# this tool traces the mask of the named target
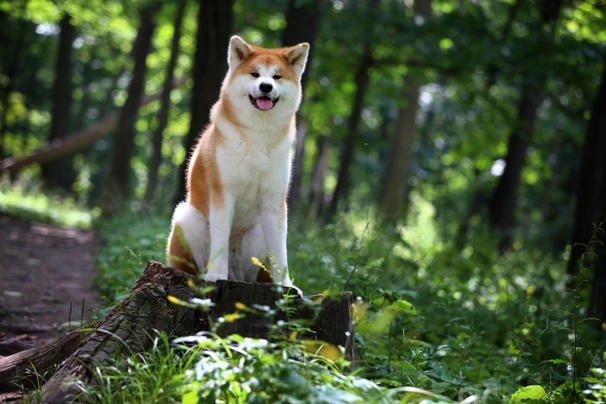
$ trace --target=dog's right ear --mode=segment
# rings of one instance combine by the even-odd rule
[[[228,59],[229,69],[233,70],[246,59],[252,53],[252,49],[243,39],[238,36],[231,36],[228,52]]]

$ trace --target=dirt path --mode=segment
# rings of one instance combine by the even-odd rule
[[[72,320],[72,329],[80,321],[83,313],[85,320],[91,319],[92,310],[98,308],[99,296],[92,286],[93,268],[98,240],[93,232],[70,229],[50,225],[28,222],[0,215],[0,356],[4,356],[21,350],[52,341],[71,327],[68,321]]]

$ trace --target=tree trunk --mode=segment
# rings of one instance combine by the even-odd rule
[[[221,317],[236,312],[234,304],[238,302],[250,307],[256,305],[267,306],[277,311],[275,317],[270,320],[260,315],[245,314],[244,318],[222,324],[216,332],[222,337],[236,333],[246,337],[268,338],[270,325],[289,318],[312,320],[311,328],[318,340],[344,347],[347,358],[352,361],[356,360],[355,336],[350,309],[352,302],[352,294],[347,292],[323,301],[321,311],[317,315],[296,296],[293,303],[294,313],[287,314],[277,308],[277,302],[284,295],[273,284],[220,281],[215,284],[201,283],[200,289],[206,286],[214,286],[214,290],[203,296],[187,284],[196,278],[183,272],[150,261],[145,271],[124,299],[114,307],[105,318],[72,333],[49,345],[35,348],[0,359],[0,393],[19,391],[19,384],[29,388],[38,388],[36,376],[31,373],[32,368],[38,376],[56,367],[54,374],[42,387],[42,403],[67,403],[80,389],[72,382],[94,383],[94,367],[111,364],[113,358],[136,354],[151,348],[153,341],[152,336],[161,331],[175,337],[193,335],[201,331],[210,331],[212,325]],[[208,313],[184,306],[168,303],[169,295],[185,301],[195,298],[208,298],[215,304]],[[296,294],[291,288],[287,293]]]
[[[379,213],[383,218],[393,221],[400,215],[408,194],[408,174],[412,159],[412,146],[417,129],[416,116],[418,109],[418,100],[421,81],[410,76],[405,81],[405,86],[402,96],[404,104],[399,111],[391,146],[384,179],[382,183],[378,205]],[[432,5],[431,0],[415,0],[414,5],[415,14],[421,16],[427,21],[431,17]]]
[[[28,166],[37,163],[39,164],[54,160],[74,153],[90,145],[99,139],[105,136],[116,127],[120,115],[120,111],[115,111],[100,119],[95,126],[77,132],[71,135],[65,140],[53,143],[46,146],[29,156],[16,160],[9,158],[5,159],[0,162],[0,172],[4,171],[8,171],[11,176],[17,175],[19,171]],[[145,96],[139,101],[138,109],[161,98],[161,92],[149,96]],[[173,87],[180,87],[187,81],[188,77],[182,77],[173,81]]]
[[[66,138],[68,131],[70,105],[72,100],[71,85],[72,68],[71,57],[73,47],[72,46],[76,32],[75,27],[71,22],[71,16],[66,13],[60,23],[59,45],[57,58],[55,66],[55,80],[52,100],[53,104],[51,125],[49,137],[49,143]],[[71,190],[71,186],[76,177],[71,158],[65,158],[42,165],[42,177],[47,185],[54,187],[59,187],[65,190]]]
[[[320,136],[317,140],[317,153],[311,179],[309,201],[309,208],[307,216],[308,220],[313,221],[320,215],[324,202],[325,193],[324,192],[324,184],[325,174],[328,168],[331,146],[331,139],[327,136]]]
[[[606,52],[600,83],[593,102],[581,159],[581,166],[577,182],[578,186],[572,238],[572,248],[567,270],[570,276],[575,276],[578,272],[581,261],[586,250],[592,251],[595,258],[589,262],[582,262],[585,267],[594,267],[593,280],[588,312],[588,316],[600,319],[602,323],[606,321],[606,256],[606,161],[604,157],[606,153]]]
[[[179,52],[179,42],[181,35],[181,27],[186,5],[186,0],[179,0],[174,24],[174,32],[171,47],[171,53],[169,61],[167,65],[166,76],[162,91],[160,112],[158,125],[154,132],[152,139],[152,157],[148,169],[148,181],[144,197],[144,202],[150,202],[153,196],[156,187],[158,175],[158,170],[161,162],[163,133],[168,123],[168,115],[170,104],[170,97],[176,64]]]
[[[334,216],[342,202],[346,202],[350,188],[350,176],[349,169],[353,163],[354,157],[355,146],[358,133],[358,128],[365,96],[369,80],[369,71],[374,63],[372,52],[372,45],[369,41],[365,41],[363,45],[363,52],[358,62],[358,66],[354,76],[354,81],[356,88],[351,112],[348,121],[347,130],[344,142],[344,147],[341,155],[339,171],[338,170],[337,182],[327,214],[329,218]],[[380,4],[380,0],[371,0],[369,4],[369,14],[373,14]],[[375,21],[374,20],[368,25],[371,30]]]
[[[527,150],[531,141],[538,108],[543,98],[542,93],[547,77],[542,70],[533,77],[531,71],[527,73],[520,89],[520,97],[518,105],[517,118],[508,142],[508,152],[505,160],[506,166],[493,195],[489,203],[489,219],[491,227],[495,230],[500,238],[500,246],[501,250],[508,248],[515,220],[515,211],[517,203],[516,193],[520,183],[522,170],[525,164]],[[554,30],[561,10],[562,0],[543,0],[539,5],[543,24],[537,24],[535,32],[539,37],[539,45],[553,40],[551,36],[546,36],[543,32],[543,25],[552,25],[552,31]],[[511,10],[510,19],[515,18],[515,10]]]
[[[344,142],[344,148],[341,156],[340,165],[338,173],[337,182],[328,211],[328,216],[331,217],[336,213],[341,203],[346,200],[349,192],[350,184],[350,175],[349,171],[354,159],[354,154],[361,112],[369,80],[369,71],[373,63],[370,44],[365,44],[364,51],[355,74],[354,79],[356,86],[352,109],[348,121],[347,130]]]
[[[180,165],[175,200],[175,204],[183,200],[186,191],[187,162],[190,153],[193,149],[199,136],[204,128],[209,122],[209,116],[211,108],[218,99],[222,82],[227,71],[227,51],[229,40],[232,30],[232,10],[233,0],[199,0],[200,6],[198,17],[198,29],[196,39],[196,50],[193,66],[193,84],[191,104],[191,118],[189,131],[184,141],[184,145],[188,158]]]
[[[380,215],[384,218],[393,221],[400,215],[408,194],[408,182],[409,170],[412,158],[412,146],[417,129],[415,120],[418,109],[418,100],[420,85],[415,79],[407,81],[402,97],[405,105],[400,108],[397,118],[384,180],[382,184],[378,206]]]
[[[542,100],[542,88],[546,77],[541,77],[537,82],[527,78],[521,87],[516,122],[508,140],[508,150],[505,160],[505,168],[493,195],[489,202],[489,217],[491,226],[498,234],[501,240],[500,244],[501,248],[506,248],[509,243],[512,229],[514,225],[515,212],[517,200],[517,193],[526,159],[527,151],[533,133],[537,110]]]
[[[149,6],[141,11],[141,24],[133,48],[134,67],[126,101],[121,111],[119,121],[113,137],[113,147],[110,170],[106,182],[101,204],[103,215],[107,217],[122,209],[130,193],[130,177],[131,172],[130,161],[134,151],[135,125],[139,103],[143,93],[146,68],[146,60],[150,47],[154,28],[153,15],[157,6]]]
[[[311,63],[315,48],[314,44],[317,34],[323,1],[319,0],[312,0],[304,2],[296,0],[289,0],[286,16],[286,27],[282,35],[282,42],[283,46],[291,46],[299,43],[306,42],[310,44],[310,49],[307,61],[307,67],[301,79],[301,86],[304,90],[309,74]],[[303,171],[303,165],[305,153],[305,142],[308,132],[308,122],[299,119],[297,127],[297,134],[295,146],[295,150],[288,196],[287,201],[290,210],[296,207],[300,200]]]

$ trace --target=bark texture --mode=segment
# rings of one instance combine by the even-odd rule
[[[190,275],[155,262],[150,261],[145,271],[126,296],[104,319],[73,332],[52,344],[22,352],[0,359],[0,397],[20,392],[20,384],[29,388],[36,388],[36,376],[28,372],[35,368],[38,375],[56,368],[52,376],[42,387],[42,403],[61,403],[70,402],[79,390],[74,382],[94,383],[94,367],[111,363],[114,358],[143,352],[152,346],[154,330],[174,336],[185,336],[210,330],[210,324],[225,315],[235,312],[235,303],[242,303],[250,307],[261,305],[276,309],[278,300],[286,293],[297,295],[293,289],[282,292],[273,284],[220,281],[215,284],[201,282],[198,286],[203,287],[211,285],[215,288],[204,296],[199,296],[196,288],[191,288],[187,282],[196,279]],[[351,315],[352,293],[346,292],[334,298],[324,300],[319,314],[303,304],[297,296],[293,303],[295,314],[288,314],[279,310],[272,321],[276,322],[287,318],[308,319],[317,339],[344,347],[348,359],[356,361],[355,336]],[[271,323],[267,318],[247,314],[244,318],[222,324],[217,333],[223,337],[237,332],[241,336],[267,338]],[[188,302],[192,297],[208,298],[216,304],[209,313],[169,303],[169,295]]]

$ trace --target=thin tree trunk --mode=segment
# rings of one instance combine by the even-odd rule
[[[507,155],[505,160],[506,166],[493,195],[489,203],[489,218],[491,226],[498,234],[500,238],[500,246],[501,250],[508,248],[515,220],[515,211],[517,203],[517,192],[521,179],[521,175],[526,159],[526,152],[531,142],[537,110],[543,99],[542,93],[547,77],[542,71],[532,77],[529,73],[522,83],[516,121],[509,138]],[[540,4],[540,9],[543,25],[551,25],[554,29],[560,12],[562,0],[543,0]],[[544,35],[542,25],[538,25],[535,30],[539,38],[539,44],[546,43],[552,39]]]
[[[606,220],[606,160],[603,156],[606,156],[606,53],[605,53],[601,81],[594,99],[592,107],[581,158],[581,165],[577,182],[577,197],[572,235],[572,246],[567,271],[570,276],[575,276],[578,272],[581,258],[588,247],[598,249],[595,263],[593,288],[590,303],[590,314],[606,321],[606,295],[603,291],[606,291],[606,249],[604,244],[595,243],[591,246],[588,245],[595,231],[595,227]],[[603,236],[604,232],[597,232],[598,240],[606,241]],[[606,230],[606,223],[602,230]]]
[[[170,104],[170,97],[176,64],[179,52],[179,42],[181,35],[181,28],[187,0],[179,0],[174,25],[174,32],[171,47],[171,54],[166,71],[166,76],[162,92],[161,103],[158,126],[154,132],[152,139],[152,144],[153,154],[148,169],[148,181],[144,198],[144,202],[150,202],[152,198],[157,184],[158,172],[162,155],[162,144],[163,134],[168,122],[168,115]]]
[[[134,149],[135,125],[140,100],[143,94],[144,83],[146,68],[146,60],[150,47],[154,29],[153,16],[157,6],[149,6],[141,11],[141,24],[133,48],[133,58],[135,63],[126,101],[121,111],[119,121],[114,135],[111,167],[107,178],[101,205],[104,216],[112,215],[122,208],[130,193],[130,186],[129,182],[131,173],[130,162]]]
[[[307,216],[308,220],[313,221],[320,215],[324,202],[325,195],[324,190],[324,179],[328,168],[331,146],[331,139],[327,136],[320,136],[317,140],[317,153],[311,179],[309,201],[309,208]]]
[[[52,102],[53,102],[51,127],[49,137],[49,143],[66,138],[68,131],[70,105],[72,100],[71,87],[71,75],[72,65],[71,61],[72,47],[76,32],[75,27],[71,22],[71,16],[66,13],[60,23],[59,45],[57,58],[55,66],[55,78]],[[71,190],[71,186],[75,178],[75,173],[71,158],[58,160],[42,165],[42,177],[48,186],[59,187],[66,190]]]
[[[200,6],[198,17],[198,30],[196,38],[197,43],[193,66],[193,84],[191,104],[191,118],[189,131],[185,139],[184,144],[188,157],[204,127],[209,123],[210,109],[218,99],[222,82],[227,70],[227,50],[232,28],[232,10],[233,0],[199,0]],[[175,197],[175,204],[183,199],[186,191],[187,158],[179,167],[178,184]]]
[[[331,217],[336,213],[341,203],[346,200],[349,192],[350,184],[350,175],[349,171],[354,159],[354,154],[356,141],[358,134],[358,128],[365,95],[369,80],[369,71],[373,63],[370,45],[366,43],[364,50],[354,77],[354,81],[356,85],[356,91],[354,97],[352,109],[348,121],[347,130],[344,142],[344,148],[341,157],[340,165],[338,173],[337,182],[328,211],[328,216]]]
[[[286,22],[287,24],[282,36],[282,42],[284,46],[290,46],[307,41],[310,45],[310,51],[307,62],[307,67],[301,79],[301,85],[304,90],[309,75],[310,67],[315,48],[314,44],[317,34],[323,1],[319,0],[313,0],[305,2],[294,0],[289,0],[286,16]],[[297,134],[295,146],[295,150],[288,196],[286,200],[291,211],[295,208],[300,200],[303,174],[303,167],[305,152],[305,141],[307,137],[309,125],[305,120],[299,119],[297,127]]]
[[[421,86],[416,80],[410,80],[406,83],[402,98],[406,104],[400,108],[397,118],[384,180],[382,184],[378,206],[380,215],[387,219],[392,220],[396,219],[400,214],[405,203],[408,193],[408,182],[409,170],[412,158],[412,146],[417,129],[415,120],[418,109],[418,102],[419,90]]]
[[[344,146],[340,161],[340,165],[338,173],[337,182],[327,214],[328,219],[335,215],[340,205],[347,200],[350,188],[350,175],[349,171],[354,159],[354,154],[360,119],[365,96],[369,80],[369,71],[374,63],[372,52],[372,44],[367,40],[363,45],[363,51],[358,63],[354,77],[354,81],[356,88],[351,112],[348,121],[347,130],[344,142]],[[371,0],[369,6],[369,13],[373,14],[380,4],[380,0]],[[370,29],[372,29],[374,22],[370,24]]]
[[[505,168],[493,195],[489,202],[489,216],[491,227],[497,231],[501,240],[500,244],[501,248],[506,248],[509,242],[515,219],[515,211],[517,203],[517,192],[521,179],[521,175],[526,160],[527,150],[530,144],[536,118],[537,110],[542,100],[541,92],[546,77],[542,77],[536,82],[526,79],[520,90],[520,98],[518,106],[517,119],[508,141],[508,150],[505,160]]]
[[[400,215],[408,194],[408,180],[409,170],[412,159],[412,147],[417,130],[416,119],[418,108],[418,99],[421,86],[420,81],[410,76],[405,80],[405,86],[402,96],[404,104],[399,111],[391,146],[384,180],[381,188],[378,206],[380,215],[389,220],[394,220]],[[414,5],[415,14],[421,16],[426,20],[431,18],[431,0],[415,0]]]

